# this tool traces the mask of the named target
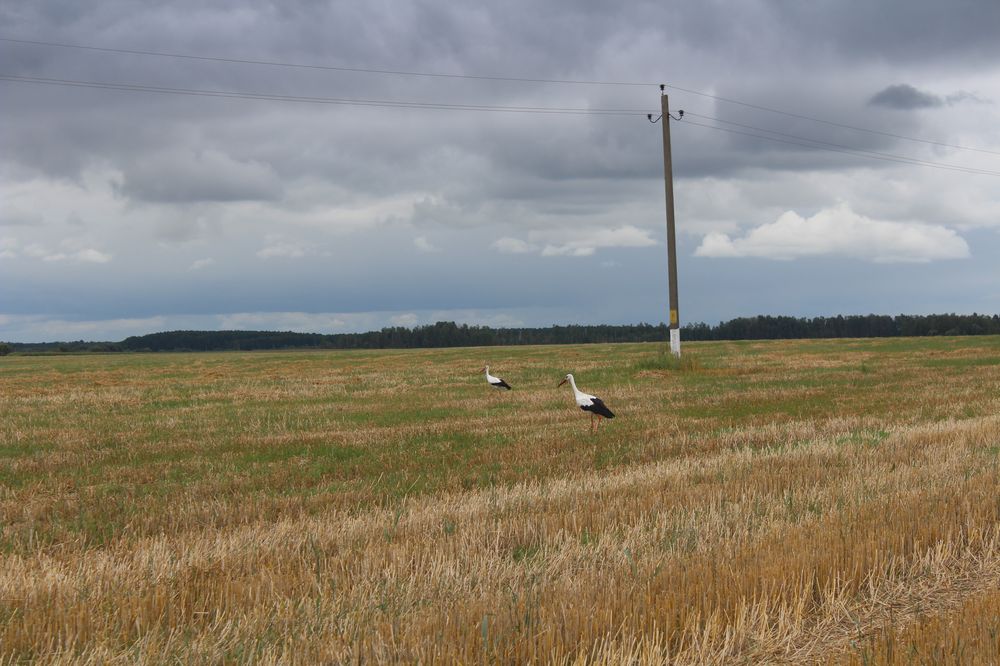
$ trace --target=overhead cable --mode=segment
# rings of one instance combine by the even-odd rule
[[[961,150],[1000,155],[1000,151],[996,151],[948,143],[908,136],[835,122],[828,120],[745,102],[668,84],[665,87],[740,106],[810,121],[836,127],[899,139]]]
[[[465,79],[495,81],[606,86],[649,87],[660,84],[652,82],[519,77],[431,72],[341,66],[184,54],[172,52],[117,48],[58,42],[0,37],[0,42],[111,53],[253,65],[387,75],[455,79]],[[727,103],[850,130],[885,136],[902,140],[921,143],[954,149],[1000,155],[998,151],[955,144],[899,134],[857,126],[743,101],[671,84],[664,84],[670,89]]]
[[[317,104],[465,111],[545,114],[613,116],[647,116],[644,111],[632,109],[620,109],[478,105],[430,102],[298,96],[263,93],[166,87],[148,85],[21,76],[0,73],[0,81],[46,85],[148,93]],[[893,162],[985,175],[1000,176],[1000,172],[928,161],[858,149],[822,141],[800,137],[687,112],[687,116],[695,116],[776,135],[760,134],[696,122],[685,118],[684,123],[701,127],[783,143]]]
[[[927,166],[944,167],[1000,175],[1000,173],[983,169],[933,161],[859,148],[812,138],[772,130],[688,111],[687,116],[692,116],[715,122],[774,135],[798,141],[808,142],[819,147],[827,146],[870,156],[876,156],[882,158],[888,158]]]
[[[249,92],[167,87],[148,85],[22,76],[0,73],[0,80],[47,85],[89,88],[137,92],[244,99],[319,104],[385,107],[420,108],[446,110],[549,114],[627,116],[645,116],[644,110],[617,109],[486,105],[428,102],[300,96]]]
[[[134,55],[175,58],[193,60],[278,67],[374,74],[421,77],[520,82],[612,86],[636,86],[647,87],[655,84],[645,82],[637,82],[544,78],[527,78],[523,77],[427,72],[327,65],[209,56],[205,56],[167,52],[90,46],[86,45],[8,38],[0,37],[0,41],[33,45]]]
[[[995,176],[1000,177],[1000,172],[990,171],[989,170],[930,162],[898,156],[892,156],[847,148],[837,148],[819,144],[811,139],[799,140],[786,139],[708,124],[685,120],[685,124],[776,142],[839,153],[879,160],[954,171],[972,174]]]

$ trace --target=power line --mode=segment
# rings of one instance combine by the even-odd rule
[[[925,166],[963,170],[976,173],[980,173],[1000,176],[1000,172],[977,168],[926,160],[876,151],[867,150],[821,140],[785,133],[696,113],[688,111],[685,117],[692,116],[715,122],[767,133],[799,141],[809,142],[819,148],[827,146],[866,156],[884,158]]]
[[[546,83],[609,86],[621,86],[648,87],[656,84],[645,82],[606,81],[594,80],[529,78],[519,77],[426,72],[326,65],[194,55],[169,52],[137,50],[20,39],[0,37],[0,41],[33,45],[133,55],[173,58],[217,62],[332,71],[403,76],[517,82]]]
[[[1000,155],[1000,151],[996,151],[959,145],[907,136],[898,134],[840,123],[828,120],[781,110],[777,109],[710,94],[673,85],[666,84],[666,87],[692,94],[710,98],[715,100],[768,112],[810,121],[836,127],[915,142],[961,150],[980,152],[989,154]]]
[[[57,86],[162,94],[299,103],[440,110],[518,113],[556,115],[641,116],[648,114],[640,110],[556,107],[537,107],[415,102],[402,100],[381,100],[300,96],[233,91],[180,88],[134,84],[19,76],[0,73],[0,81]],[[780,138],[686,120],[683,122],[696,126],[788,144],[892,162],[984,175],[1000,176],[1000,172],[922,160],[901,156],[862,150],[818,140],[801,137],[688,112],[686,116],[693,116],[785,137]]]
[[[426,102],[300,96],[233,91],[180,88],[133,84],[19,76],[0,73],[0,80],[15,82],[59,86],[164,94],[303,103],[402,108],[415,108],[445,110],[578,115],[626,116],[645,116],[647,112],[640,110],[556,107],[543,107],[484,105]]]
[[[929,162],[898,156],[890,156],[847,148],[843,149],[821,145],[810,139],[804,139],[800,141],[785,139],[723,127],[685,120],[684,123],[710,129],[787,144],[857,156],[884,161],[955,171],[972,174],[995,176],[1000,176],[1000,172],[996,172],[972,167],[966,167]]]
[[[276,67],[418,77],[555,84],[645,87],[659,84],[650,82],[541,78],[424,72],[407,70],[399,70],[353,67],[194,55],[170,52],[115,48],[57,42],[0,37],[0,41],[20,44],[101,52],[240,64],[261,65]],[[850,130],[954,149],[1000,155],[1000,151],[965,146],[904,135],[847,124],[729,98],[671,84],[665,84],[668,88],[722,102]]]

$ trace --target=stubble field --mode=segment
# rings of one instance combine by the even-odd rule
[[[1000,662],[1000,338],[979,337],[689,344],[678,368],[659,345],[639,344],[401,351],[47,356],[0,358],[0,662],[125,663],[372,663],[756,663],[762,662],[994,664]],[[560,378],[571,370],[582,390],[597,394],[619,415],[595,436]],[[504,394],[488,387],[478,369],[485,363],[515,387]]]

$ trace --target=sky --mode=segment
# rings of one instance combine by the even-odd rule
[[[662,132],[658,122],[661,82],[681,120],[671,120],[681,324],[762,315],[1000,313],[1000,4],[993,0],[867,0],[652,2],[573,1],[482,3],[444,0],[262,1],[5,0],[0,6],[0,341],[115,340],[157,331],[243,329],[339,333],[446,321],[495,326],[661,322],[668,320]]]

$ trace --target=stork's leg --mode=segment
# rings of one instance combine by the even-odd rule
[[[598,415],[597,421],[596,430],[599,431],[599,427],[602,419],[603,417],[602,415]]]

